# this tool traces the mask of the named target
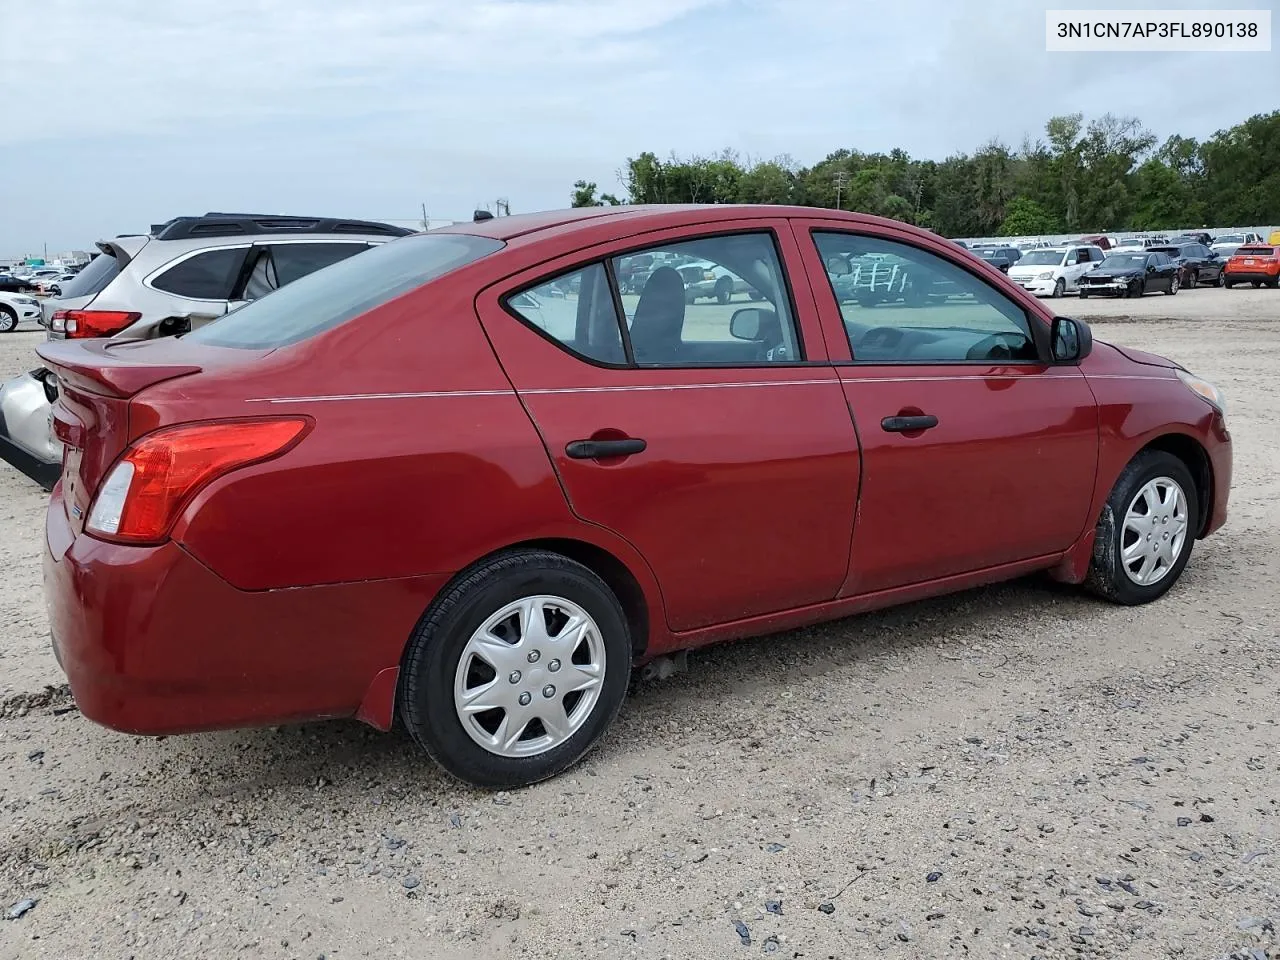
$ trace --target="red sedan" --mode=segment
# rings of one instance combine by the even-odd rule
[[[608,207],[495,219],[402,238],[309,276],[178,339],[47,343],[37,350],[59,377],[55,427],[68,452],[48,510],[45,579],[55,649],[84,715],[113,728],[146,735],[349,715],[386,730],[397,717],[431,756],[456,777],[493,788],[527,784],[563,771],[592,748],[621,708],[633,664],[725,639],[767,633],[1044,570],[1123,604],[1150,602],[1174,586],[1197,540],[1225,522],[1232,450],[1219,391],[1167,359],[1094,341],[1085,323],[1057,317],[992,267],[942,238],[897,222],[828,210],[775,207]],[[688,277],[732,278],[729,303],[694,299]],[[622,257],[632,267],[625,293],[617,278]]]

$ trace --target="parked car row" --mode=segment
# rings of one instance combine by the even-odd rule
[[[49,339],[154,339],[188,332],[305,275],[413,231],[381,223],[327,218],[210,213],[200,216],[184,216],[153,226],[149,233],[122,235],[98,242],[99,254],[72,279],[59,285],[59,295],[40,301],[40,318]],[[0,457],[46,487],[52,487],[61,470],[63,444],[53,435],[50,410],[58,389],[47,368],[37,368],[0,385]],[[5,328],[7,314],[0,310],[0,329]],[[28,317],[30,304],[25,304],[20,320]]]

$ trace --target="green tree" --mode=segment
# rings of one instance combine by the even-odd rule
[[[1043,207],[1037,202],[1027,197],[1017,197],[1010,202],[1007,215],[998,230],[998,236],[1031,236],[1058,233],[1062,225]]]

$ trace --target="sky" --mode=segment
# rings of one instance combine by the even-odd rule
[[[939,159],[998,138],[1015,147],[1055,113],[1135,115],[1161,139],[1174,133],[1201,138],[1280,105],[1280,52],[1202,53],[1047,53],[1044,9],[1075,6],[1058,0],[217,0],[4,0],[0,26],[0,257],[86,248],[100,237],[139,231],[176,215],[222,210],[412,220],[425,208],[432,220],[469,219],[473,209],[506,197],[513,213],[563,207],[577,178],[619,193],[618,170],[639,151],[688,156],[734,149],[744,158],[765,159],[784,154],[808,166],[839,147],[875,152],[901,147],[913,156]],[[1093,8],[1222,8],[1222,1],[1094,2]],[[1275,9],[1277,0],[1231,0],[1231,7]]]

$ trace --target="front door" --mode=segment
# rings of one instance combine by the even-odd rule
[[[956,259],[920,247],[904,234],[848,232],[848,224],[797,223],[798,239],[807,243],[806,263],[833,345],[843,338],[850,359],[836,366],[863,445],[863,480],[849,577],[841,593],[851,596],[1056,554],[1068,548],[1087,527],[1097,462],[1098,416],[1091,390],[1078,368],[1044,363],[1047,329],[1038,344],[1025,308]],[[906,277],[903,297],[871,306],[836,301],[825,265],[840,261],[892,264]]]
[[[701,236],[687,228],[580,252],[522,274],[482,293],[477,304],[487,334],[542,437],[573,511],[582,519],[608,528],[631,542],[650,564],[662,591],[669,627],[678,632],[833,599],[845,579],[859,478],[859,450],[839,380],[827,361],[812,299],[801,293],[794,303],[783,278],[783,264],[797,252],[784,223],[751,221],[733,235]],[[631,275],[621,290],[615,272],[624,253],[632,267],[643,253],[645,276]]]

